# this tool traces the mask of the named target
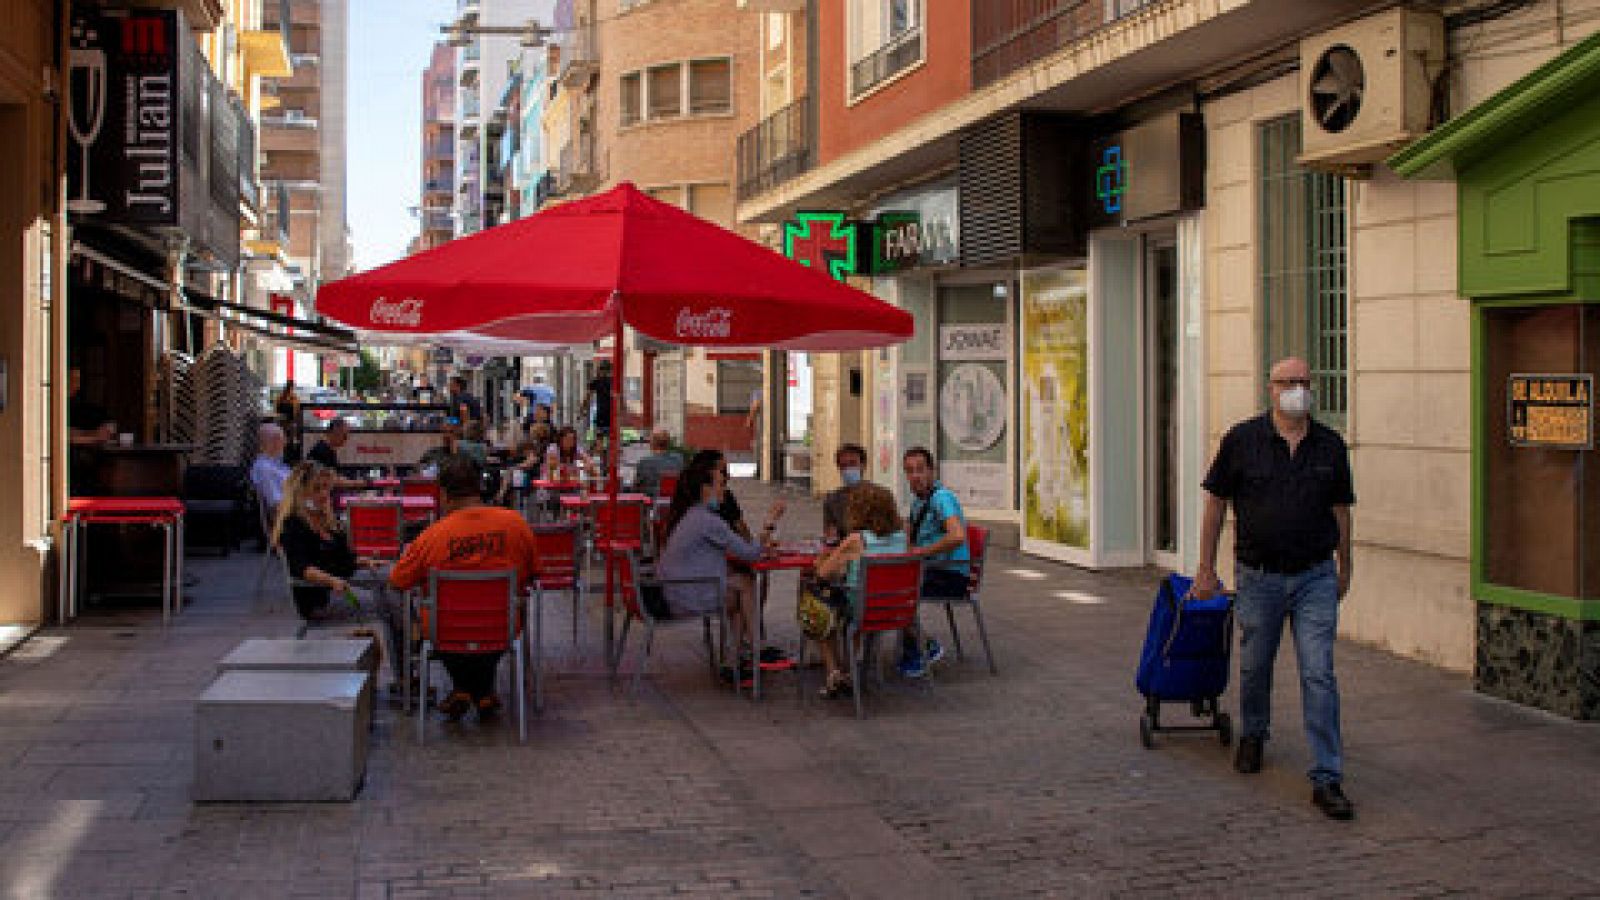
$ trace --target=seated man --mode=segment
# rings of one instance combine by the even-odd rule
[[[867,454],[864,447],[853,443],[844,443],[835,452],[835,462],[841,476],[842,486],[828,493],[823,500],[823,536],[829,543],[841,541],[850,531],[846,526],[846,513],[849,497],[854,488],[863,482]]]
[[[930,451],[917,445],[904,452],[903,466],[913,498],[908,526],[911,547],[909,552],[933,563],[925,567],[921,594],[926,597],[962,597],[967,589],[969,552],[967,542],[964,512],[956,495],[938,481],[936,465]],[[928,639],[925,646],[921,642],[920,627],[914,626],[905,632],[900,672],[906,677],[919,678],[927,674],[927,665],[942,659],[944,650],[937,640]]]
[[[519,597],[534,565],[534,536],[522,516],[508,509],[483,504],[480,491],[482,470],[472,458],[458,454],[444,461],[437,476],[445,514],[409,545],[389,576],[390,586],[402,590],[425,586],[430,570],[472,571],[516,570]],[[494,692],[495,674],[502,652],[440,654],[454,688],[440,706],[440,710],[454,722],[475,706],[481,721],[497,715],[502,704]]]
[[[679,475],[685,465],[681,455],[671,449],[671,435],[666,429],[658,428],[651,433],[649,441],[651,453],[636,464],[633,491],[653,497],[659,495],[662,477]]]
[[[282,460],[286,444],[286,434],[278,424],[266,423],[258,427],[258,454],[250,468],[250,481],[268,521],[272,521],[284,492],[284,485],[290,473],[290,467]]]

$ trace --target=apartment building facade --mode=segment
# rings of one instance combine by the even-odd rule
[[[1594,29],[1593,3],[1451,4],[1412,9],[1381,3],[1272,4],[1181,0],[1046,3],[1022,17],[1005,4],[879,3],[807,4],[818,47],[816,126],[803,145],[741,160],[739,220],[783,226],[792,256],[852,278],[917,316],[917,337],[896,350],[843,363],[855,369],[817,410],[839,437],[867,437],[876,477],[895,482],[899,454],[912,443],[934,448],[945,480],[979,516],[1016,524],[1023,550],[1087,566],[1155,565],[1187,571],[1197,559],[1201,476],[1225,429],[1262,409],[1269,362],[1293,353],[1312,363],[1319,415],[1351,443],[1357,488],[1355,582],[1341,621],[1345,634],[1455,670],[1475,670],[1484,689],[1573,714],[1579,665],[1566,666],[1566,695],[1508,659],[1554,659],[1578,644],[1593,582],[1564,582],[1532,599],[1473,576],[1495,557],[1492,513],[1491,468],[1505,452],[1473,437],[1473,409],[1498,422],[1504,396],[1473,389],[1474,361],[1488,350],[1462,293],[1469,225],[1457,212],[1472,194],[1464,183],[1402,180],[1385,162],[1391,152],[1472,110]],[[1547,527],[1583,547],[1585,519],[1575,514]],[[1578,397],[1584,360],[1567,360],[1561,396]],[[1580,574],[1593,555],[1574,550],[1555,567]],[[1348,61],[1329,54],[1361,59],[1365,86],[1347,85]],[[1367,103],[1356,114],[1338,101],[1362,89]],[[810,164],[773,178],[780,156]],[[1567,478],[1591,462],[1565,460]]]
[[[456,49],[443,42],[435,44],[428,67],[421,76],[422,112],[421,135],[421,206],[419,210],[420,240],[415,250],[427,250],[445,243],[454,236],[453,218],[456,192],[455,173],[456,135],[455,108],[456,92]]]
[[[274,82],[274,107],[261,121],[262,181],[266,191],[288,210],[287,225],[281,228],[289,277],[263,281],[252,297],[252,305],[277,314],[308,320],[313,318],[316,287],[351,273],[351,257],[347,218],[347,137],[346,118],[348,23],[347,0],[291,0],[266,7],[268,27],[282,27],[285,13],[294,74]],[[273,383],[321,384],[330,379],[337,366],[336,359],[276,341],[264,354],[258,373]]]

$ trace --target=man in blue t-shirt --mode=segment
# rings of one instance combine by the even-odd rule
[[[923,577],[922,594],[928,597],[962,597],[967,590],[969,553],[963,509],[955,494],[938,482],[935,462],[930,451],[920,446],[907,450],[903,458],[903,467],[913,497],[908,525],[910,552],[928,561]],[[925,645],[920,641],[920,627],[909,629],[903,641],[904,652],[900,665],[901,673],[909,677],[926,675],[926,666],[943,657],[943,649],[937,640],[928,639]]]

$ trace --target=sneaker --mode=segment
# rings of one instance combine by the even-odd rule
[[[927,666],[931,666],[941,661],[945,658],[945,650],[941,643],[935,639],[930,638],[926,641],[924,657]]]
[[[1335,783],[1315,787],[1312,796],[1312,802],[1330,818],[1343,821],[1352,819],[1354,815],[1353,805],[1343,793],[1340,784]]]
[[[836,673],[828,678],[827,682],[819,692],[823,699],[830,699],[850,698],[853,694],[853,688],[849,676],[842,673]]]
[[[497,695],[491,694],[478,699],[476,706],[479,721],[488,721],[496,719],[502,710],[503,705]]]
[[[1263,755],[1263,741],[1262,737],[1242,736],[1239,740],[1234,762],[1234,769],[1241,774],[1253,774],[1261,772]]]
[[[909,656],[902,658],[897,668],[901,677],[909,679],[919,679],[925,677],[928,673],[928,668],[924,658],[920,656]]]
[[[445,715],[450,722],[459,722],[473,707],[472,697],[464,692],[456,691],[451,693],[440,703],[438,710]]]

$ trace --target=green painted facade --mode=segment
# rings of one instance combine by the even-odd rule
[[[1600,303],[1600,37],[1597,33],[1484,102],[1391,157],[1388,164],[1405,178],[1455,179],[1458,187],[1458,286],[1472,304],[1472,594],[1478,603],[1475,684],[1487,693],[1581,719],[1600,718],[1600,585],[1581,585],[1578,597],[1544,593],[1488,582],[1487,504],[1493,434],[1491,417],[1505,415],[1503,408],[1490,409],[1489,321],[1497,310]]]

